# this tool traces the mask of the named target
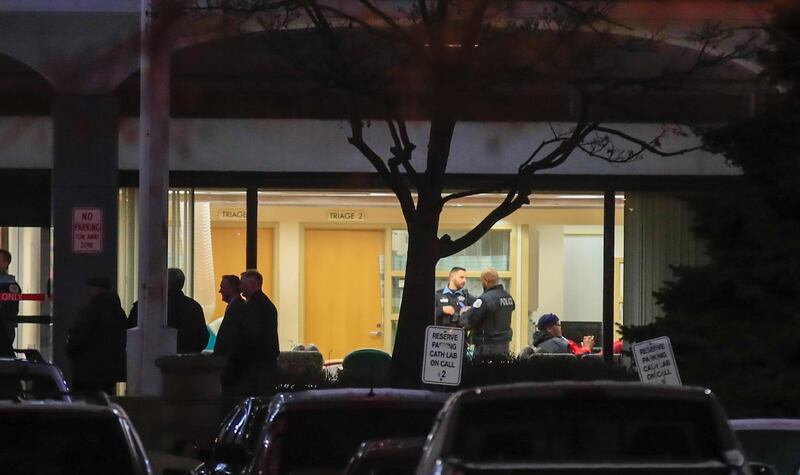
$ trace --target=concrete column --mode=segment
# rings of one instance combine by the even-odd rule
[[[156,0],[142,0],[141,20],[142,30],[141,39],[139,181],[139,243],[138,326],[128,332],[128,395],[159,395],[161,391],[161,373],[155,362],[158,357],[176,352],[176,331],[166,326],[167,289],[166,284],[168,233],[169,129],[170,97],[170,56],[172,45],[167,22],[169,18],[162,9],[171,2]]]
[[[70,368],[65,352],[65,345],[69,329],[85,301],[83,288],[85,280],[98,275],[108,277],[114,284],[117,274],[118,178],[118,110],[115,98],[109,95],[60,95],[53,101],[54,153],[52,184],[52,219],[54,235],[53,244],[53,360],[70,375]],[[102,230],[98,236],[74,236],[73,223],[98,223]]]

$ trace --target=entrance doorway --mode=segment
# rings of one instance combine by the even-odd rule
[[[12,260],[7,273],[14,275],[20,291],[19,311],[17,317],[18,324],[13,347],[20,349],[37,349],[47,360],[52,360],[52,344],[51,303],[49,297],[48,283],[51,265],[51,233],[49,227],[0,227],[0,249],[6,249],[12,254]]]
[[[307,344],[313,343],[319,348],[325,359],[337,359],[358,348],[383,348],[383,307],[382,300],[384,245],[384,231],[374,230],[306,229],[304,239],[304,339]]]

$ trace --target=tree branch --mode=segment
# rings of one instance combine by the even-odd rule
[[[423,23],[427,23],[429,20],[429,13],[427,7],[426,0],[418,0],[418,4],[421,17],[423,21]]]
[[[504,200],[496,207],[479,223],[465,235],[455,241],[450,240],[448,235],[443,236],[440,241],[440,258],[448,256],[460,251],[473,244],[499,221],[529,202],[529,196],[531,187],[530,180],[536,171],[556,167],[565,161],[578,146],[595,125],[587,122],[586,117],[588,113],[587,106],[583,105],[581,111],[578,123],[568,135],[560,136],[553,130],[554,138],[541,143],[519,168],[517,174],[510,183],[510,188]],[[533,160],[547,144],[560,143],[557,147],[540,160]],[[475,195],[477,190],[454,193],[444,198],[444,202],[463,197]]]
[[[648,142],[618,130],[601,126],[594,126],[592,131],[619,137],[626,141],[627,141],[640,147],[640,150],[637,154],[637,156],[646,151],[662,157],[668,157],[682,155],[694,151],[704,149],[702,145],[670,152],[665,152],[660,149],[655,142]]]
[[[554,130],[553,132],[556,136],[552,139],[546,140],[541,142],[537,148],[533,151],[526,161],[521,164],[518,168],[518,172],[521,173],[532,163],[535,158],[541,151],[545,147],[554,143],[562,142],[568,139],[566,138],[558,137]]]
[[[466,190],[452,193],[442,198],[442,203],[445,204],[450,201],[466,198],[467,197],[490,193],[507,190],[515,180],[512,179],[506,179],[489,186],[470,190]]]
[[[416,210],[410,189],[403,183],[401,178],[398,173],[393,173],[383,160],[364,140],[363,135],[363,123],[360,119],[353,117],[350,121],[352,131],[352,135],[347,141],[358,149],[365,158],[370,162],[387,185],[396,195],[400,204],[405,220],[409,225],[414,222]]]
[[[390,167],[394,164],[400,163],[409,177],[414,187],[418,189],[420,185],[418,173],[411,163],[412,154],[416,146],[409,141],[404,121],[397,119],[397,126],[391,118],[386,120],[394,145],[390,150],[393,156],[389,161]]]
[[[467,20],[462,32],[460,53],[460,57],[459,61],[462,69],[465,69],[473,58],[478,47],[476,46],[479,40],[483,20],[491,0],[480,0],[474,7]]]
[[[388,29],[376,27],[365,20],[347,13],[340,9],[326,5],[318,5],[319,9],[348,22],[363,28],[371,34],[380,37],[386,38],[391,41],[395,41],[399,40],[409,45],[420,55],[423,51],[421,45],[408,31],[394,21],[376,7],[372,7],[376,13],[387,22],[391,22]],[[367,0],[359,0],[364,4]]]
[[[371,12],[380,18],[395,31],[402,38],[418,52],[422,52],[421,44],[412,35],[408,33],[408,30],[402,27],[388,15],[369,0],[359,0],[359,2],[367,8]]]
[[[514,187],[506,196],[502,203],[495,208],[480,222],[463,236],[453,241],[447,233],[440,238],[439,255],[440,259],[454,254],[474,244],[483,236],[501,219],[506,217],[524,205],[529,203],[528,195],[530,194],[529,188],[520,188]]]

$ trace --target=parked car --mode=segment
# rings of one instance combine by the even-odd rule
[[[425,441],[424,437],[409,438],[383,439],[363,442],[351,459],[343,473],[345,475],[413,475],[420,458]]]
[[[800,475],[800,419],[735,419],[730,421],[731,426],[740,441],[749,460],[763,464],[771,468],[779,475]]]
[[[627,383],[594,382],[590,383],[572,383],[518,384],[470,389],[458,392],[445,404],[425,445],[417,474],[507,473],[613,473],[750,474],[744,455],[717,400],[708,390]]]
[[[194,471],[196,475],[223,474],[240,474],[251,460],[264,425],[271,398],[261,397],[249,397],[235,407],[226,417],[221,424],[219,432],[212,444],[209,459]]]
[[[51,399],[68,401],[72,399],[69,393],[69,387],[60,369],[44,360],[39,352],[35,350],[15,350],[18,356],[13,358],[0,358],[0,399],[7,400],[12,399]]]
[[[290,473],[340,473],[363,441],[377,439],[403,437],[424,437],[429,431],[448,394],[418,390],[378,389],[350,389],[317,390],[277,394],[268,407],[257,443],[253,446],[254,452],[241,471],[232,471],[237,464],[217,461],[206,464],[200,473],[224,474],[271,475]],[[237,457],[244,452],[239,450]]]
[[[140,440],[134,428],[124,411],[115,404],[101,405],[82,402],[46,401],[2,401],[0,407],[0,472],[10,475],[92,475],[96,474],[135,475],[151,475],[151,467]]]

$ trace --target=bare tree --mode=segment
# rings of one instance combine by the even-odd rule
[[[625,107],[641,110],[646,104],[630,104],[649,91],[699,90],[711,75],[702,75],[750,55],[752,35],[739,42],[740,30],[710,25],[685,40],[693,48],[674,48],[663,34],[643,31],[615,20],[616,1],[538,0],[430,0],[402,1],[362,0],[347,2],[316,0],[202,0],[193,5],[196,12],[221,11],[240,26],[258,21],[266,32],[263,43],[276,57],[341,102],[350,130],[348,141],[365,157],[396,196],[406,222],[409,241],[404,289],[393,356],[392,379],[399,386],[419,386],[425,327],[431,323],[436,262],[474,244],[498,222],[529,202],[534,174],[560,166],[576,152],[609,162],[626,162],[650,155],[665,157],[682,154],[694,149],[664,150],[661,145],[665,136],[685,133],[682,127],[670,125],[655,137],[639,137],[604,123]],[[516,172],[491,185],[476,189],[446,190],[448,167],[454,158],[451,148],[456,124],[482,108],[523,101],[529,117],[545,117],[556,97],[568,98],[566,110],[557,115],[571,126],[550,125],[551,136],[521,158]],[[446,204],[463,198],[490,192],[504,192],[503,200],[466,233],[456,239],[439,233],[439,217]],[[408,132],[408,119],[423,119],[429,122],[427,149],[419,150]],[[388,150],[378,150],[365,138],[365,128],[382,122],[392,143]]]

